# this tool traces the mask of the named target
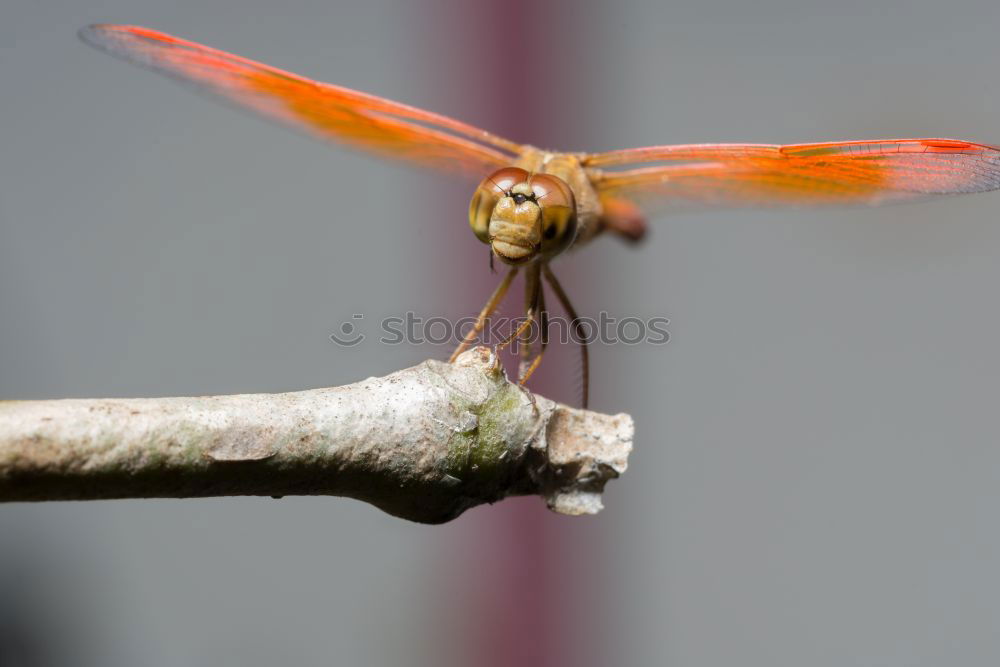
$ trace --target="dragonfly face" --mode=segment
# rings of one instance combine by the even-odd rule
[[[537,259],[548,259],[568,248],[575,238],[577,229],[577,215],[575,199],[571,189],[562,179],[550,174],[532,174],[518,167],[508,167],[495,172],[482,181],[474,193],[470,204],[469,215],[470,225],[477,238],[490,245],[493,252],[502,262],[514,266],[525,264]]]

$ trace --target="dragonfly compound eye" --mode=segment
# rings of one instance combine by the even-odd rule
[[[577,230],[577,219],[575,198],[569,186],[561,179],[550,174],[539,174],[532,177],[531,185],[535,200],[541,208],[542,235],[541,250],[545,256],[551,257],[567,249],[575,238]]]
[[[529,175],[524,169],[509,167],[498,170],[484,179],[476,189],[470,202],[469,217],[470,226],[478,239],[485,243],[490,243],[489,232],[489,224],[495,208],[500,199],[507,197],[514,186],[527,180]]]

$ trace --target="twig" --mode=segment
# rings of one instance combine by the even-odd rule
[[[629,415],[610,416],[571,408],[531,394],[508,381],[487,347],[465,352],[453,365],[431,360],[390,375],[340,387],[290,393],[181,398],[127,399],[83,399],[0,402],[0,501],[24,501],[240,495],[336,495],[360,499],[398,517],[436,524],[452,519],[470,507],[514,495],[541,494],[553,510],[570,515],[599,512],[604,483],[625,471],[634,428]]]

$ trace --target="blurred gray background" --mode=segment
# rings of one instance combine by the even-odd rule
[[[638,428],[631,470],[608,488],[605,513],[585,520],[548,516],[540,500],[522,499],[474,510],[441,528],[409,524],[354,501],[322,498],[127,501],[0,506],[0,664],[128,666],[498,664],[492,645],[517,645],[517,664],[809,667],[983,665],[1000,663],[1000,450],[998,446],[1000,193],[870,210],[699,213],[655,220],[648,242],[635,250],[605,239],[558,264],[580,313],[671,318],[669,345],[593,349],[593,408],[632,413]],[[498,3],[283,0],[118,1],[12,0],[0,7],[0,399],[178,395],[290,390],[340,384],[449,354],[445,346],[335,347],[327,337],[353,315],[473,315],[492,286],[483,249],[465,227],[468,190],[442,177],[338,151],[199,98],[172,83],[87,48],[74,38],[77,27],[99,21],[147,25],[300,73],[429,108],[551,148],[583,150],[711,141],[782,142],[931,135],[1000,143],[1000,5],[994,2],[651,1]],[[561,350],[539,379],[546,394],[574,400],[574,351]],[[506,38],[533,24],[536,66],[504,72]],[[525,130],[507,126],[485,92],[494,89],[546,118]],[[498,604],[497,589],[539,590],[535,600]],[[520,76],[532,81],[533,96],[518,100]]]

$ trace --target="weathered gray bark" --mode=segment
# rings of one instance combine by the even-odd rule
[[[571,515],[599,512],[604,483],[625,471],[634,428],[629,415],[610,416],[571,408],[534,395],[507,381],[487,347],[466,351],[453,365],[431,360],[409,369],[345,386],[291,393],[182,398],[0,401],[0,501],[17,501],[241,495],[333,495],[357,498],[394,515],[419,522],[436,523],[448,521],[472,506],[514,495],[541,494],[553,510]]]

